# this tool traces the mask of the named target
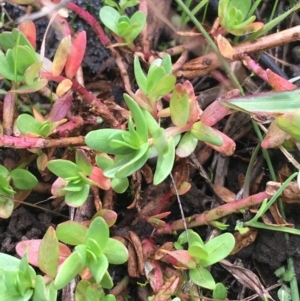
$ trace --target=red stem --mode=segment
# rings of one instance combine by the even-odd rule
[[[190,217],[186,218],[187,226],[188,228],[192,228],[203,225],[207,225],[212,221],[216,220],[233,213],[238,213],[242,209],[252,206],[260,204],[266,199],[270,199],[272,197],[265,192],[262,192],[257,194],[247,197],[235,202],[225,204],[217,207],[209,211],[204,212],[201,214],[197,214]],[[167,224],[163,227],[158,229],[156,233],[160,235],[163,234],[170,234],[175,231],[180,230],[184,230],[184,224],[182,219],[173,222],[169,224]]]

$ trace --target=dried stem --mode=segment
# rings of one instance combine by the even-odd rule
[[[300,25],[292,28],[275,33],[268,36],[265,36],[253,41],[243,43],[234,47],[233,60],[239,60],[245,56],[246,54],[250,54],[279,46],[288,43],[298,40],[300,37]],[[216,53],[212,52],[208,54],[197,58],[190,61],[183,66],[182,70],[176,73],[177,76],[183,76],[187,78],[194,78],[199,76],[203,76],[221,66],[221,62],[218,57]]]

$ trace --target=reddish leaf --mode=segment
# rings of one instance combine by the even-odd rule
[[[36,48],[36,27],[32,20],[26,20],[18,25],[18,29],[24,34],[29,41],[35,50]]]
[[[171,251],[165,250],[161,250],[159,251],[166,254],[162,259],[164,262],[169,263],[176,267],[181,268],[188,269],[192,269],[196,268],[197,265],[194,259],[189,255],[187,250],[181,250]]]
[[[81,65],[85,53],[86,45],[86,31],[81,31],[74,40],[73,43],[70,53],[67,58],[65,69],[66,76],[71,79],[72,78],[73,78]]]
[[[92,181],[96,183],[98,187],[104,190],[109,190],[107,189],[111,188],[111,180],[108,178],[104,176],[102,169],[99,168],[94,166],[91,174],[89,177]]]
[[[294,84],[278,75],[272,71],[268,69],[267,68],[267,73],[268,81],[271,86],[274,90],[278,92],[281,91],[286,91],[293,90],[297,88]]]
[[[112,227],[115,223],[117,219],[118,216],[116,212],[112,210],[107,209],[103,209],[99,211],[93,216],[93,219],[97,217],[98,216],[102,217],[105,221],[107,223],[108,227]]]
[[[222,138],[223,142],[222,146],[216,146],[209,143],[205,143],[208,145],[212,148],[224,155],[226,156],[230,156],[234,153],[236,145],[234,141],[226,135],[216,129],[213,128],[213,130],[217,132],[221,138]]]
[[[40,239],[36,239],[34,240],[26,240],[19,242],[16,246],[16,251],[18,255],[18,256],[23,257],[26,253],[27,251],[28,257],[28,262],[32,265],[38,267],[38,251],[42,240]],[[60,264],[71,254],[71,250],[65,245],[61,243],[59,243],[59,264]]]
[[[207,125],[210,126],[216,125],[215,124],[222,119],[228,114],[229,114],[230,110],[229,108],[221,104],[220,101],[216,100],[213,102],[205,109],[199,119]]]
[[[70,92],[61,97],[57,100],[56,100],[51,109],[47,118],[50,122],[58,121],[64,118],[70,110],[72,104],[73,96],[72,98],[72,93]]]
[[[291,136],[279,128],[275,119],[270,125],[268,129],[268,131],[261,144],[261,146],[263,149],[274,148],[279,146],[283,144],[285,140],[289,139],[290,137]]]

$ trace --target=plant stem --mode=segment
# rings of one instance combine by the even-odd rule
[[[186,218],[187,226],[189,228],[195,227],[208,224],[212,221],[219,219],[230,214],[239,212],[242,209],[252,206],[260,204],[266,199],[270,199],[271,196],[265,192],[261,192],[256,194],[232,203],[227,203],[223,205],[217,207],[209,211],[205,212],[201,214],[197,214]],[[182,219],[173,222],[169,224],[166,224],[163,228],[158,229],[156,233],[160,235],[163,234],[170,234],[178,230],[184,230],[184,225]]]
[[[75,137],[71,137],[56,139],[35,138],[29,137],[16,137],[4,135],[0,136],[0,147],[20,149],[33,148],[38,148],[40,149],[54,147],[66,147],[80,145],[84,145],[84,137],[82,136]]]

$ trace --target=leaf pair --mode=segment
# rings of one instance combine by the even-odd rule
[[[53,173],[59,177],[53,185],[52,188],[52,195],[65,195],[65,201],[69,206],[78,207],[82,205],[86,201],[91,185],[95,185],[97,184],[87,178],[92,172],[92,166],[88,158],[83,150],[77,150],[76,155],[76,163],[66,160],[59,159],[57,160],[53,160],[47,163],[47,168]],[[58,189],[57,188],[58,183],[62,186]],[[62,182],[61,180],[65,180]]]
[[[75,250],[64,262],[59,270],[54,282],[57,289],[60,289],[67,285],[76,275],[80,273],[85,266],[87,266],[95,280],[96,283],[100,284],[104,288],[110,289],[112,287],[113,283],[107,271],[109,263],[114,264],[121,264],[127,261],[128,257],[128,251],[122,243],[109,237],[109,229],[106,223],[102,217],[96,217],[92,222],[88,229],[84,226],[71,221],[60,224],[57,228],[57,235],[60,240],[67,244],[76,245]],[[76,229],[77,232],[78,230],[75,240],[69,234]]]
[[[125,15],[121,15],[117,10],[112,7],[108,6],[104,6],[99,13],[100,18],[104,25],[108,28],[119,37],[124,39],[126,45],[131,46],[133,42],[142,30],[146,22],[146,15],[139,11],[135,12],[130,18]]]
[[[139,60],[137,56],[135,56],[134,63],[134,68],[135,78],[140,89],[147,97],[150,102],[145,105],[150,105],[153,109],[157,100],[166,95],[172,91],[176,82],[176,77],[172,73],[172,64],[170,55],[166,55],[161,59],[157,59],[152,62],[149,68],[147,77],[141,67]]]
[[[216,284],[214,279],[211,274],[206,268],[207,267],[216,263],[228,256],[234,248],[235,242],[234,236],[230,233],[225,233],[218,236],[210,240],[206,243],[204,243],[200,236],[192,230],[188,230],[187,232],[184,232],[179,236],[177,242],[173,245],[178,249],[182,249],[182,245],[188,242],[188,253],[191,258],[196,262],[197,266],[189,268],[189,274],[190,278],[196,285],[213,290],[216,289]],[[190,261],[190,259],[186,258]]]
[[[260,30],[264,25],[263,23],[259,22],[255,22],[255,16],[249,16],[249,12],[251,8],[251,0],[246,0],[242,1],[236,0],[219,0],[218,14],[221,26],[225,28],[229,32],[237,36],[241,36],[246,34]]]

